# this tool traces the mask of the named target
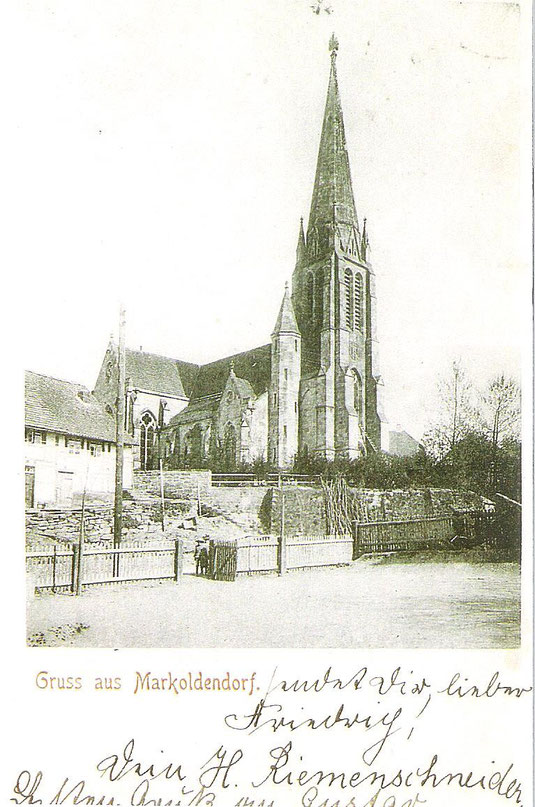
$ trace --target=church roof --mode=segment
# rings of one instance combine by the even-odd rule
[[[170,419],[168,427],[172,427],[181,424],[186,424],[192,422],[197,422],[205,418],[211,418],[218,407],[221,395],[196,400],[192,402],[179,413]]]
[[[336,55],[338,44],[334,36],[330,42],[331,54],[331,68],[316,170],[308,227],[331,222],[335,219],[358,226],[357,216],[353,192],[350,169],[336,68]]]
[[[105,408],[85,386],[28,371],[25,371],[25,426],[81,437],[115,442],[115,417],[107,412]]]
[[[268,388],[271,377],[271,345],[267,344],[257,348],[241,353],[201,366],[198,373],[192,396],[193,399],[215,394],[221,394],[226,384],[232,363],[237,379],[243,379],[249,382],[256,396]]]
[[[281,306],[275,326],[274,330],[274,334],[281,333],[299,334],[300,332],[297,323],[293,306],[290,295],[288,284],[286,284],[285,290]]]
[[[165,395],[165,394],[186,397],[190,395],[199,369],[198,365],[180,361],[156,354],[126,349],[125,354],[126,378],[130,378],[133,387]]]

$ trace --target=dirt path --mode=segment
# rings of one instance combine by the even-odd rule
[[[182,584],[137,585],[88,589],[79,598],[66,595],[41,595],[28,604],[28,635],[43,634],[42,644],[61,646],[110,647],[249,647],[486,648],[519,646],[520,636],[520,576],[518,564],[426,563],[378,564],[360,561],[349,567],[290,573],[284,576],[242,576],[234,583],[217,582],[185,575]]]

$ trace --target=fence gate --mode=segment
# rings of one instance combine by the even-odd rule
[[[219,541],[211,540],[209,546],[209,553],[208,576],[215,580],[234,582],[236,576],[237,562],[237,541]]]

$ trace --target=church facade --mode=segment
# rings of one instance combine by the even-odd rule
[[[260,347],[201,366],[140,351],[126,350],[126,427],[137,445],[136,467],[155,468],[161,456],[169,467],[200,467],[218,464],[230,468],[262,460],[282,469],[290,466],[296,455],[354,458],[364,453],[388,449],[388,427],[381,413],[381,381],[377,362],[375,281],[365,218],[361,225],[355,205],[336,68],[338,44],[333,36],[330,43],[330,74],[309,217],[306,231],[301,219],[291,289],[287,283],[270,341]],[[117,374],[117,347],[110,342],[93,392],[109,406],[113,408]]]

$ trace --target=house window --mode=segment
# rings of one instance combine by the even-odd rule
[[[46,444],[46,432],[43,432],[32,429],[25,429],[25,441],[29,443],[36,444]]]
[[[90,443],[89,446],[90,453],[92,457],[100,456],[102,453],[102,446],[99,444],[94,443]]]
[[[353,315],[354,317],[353,308],[353,276],[351,270],[347,269],[346,268],[344,277],[345,289],[345,316],[346,326],[351,330],[353,330]]]
[[[355,283],[354,306],[355,326],[357,330],[362,330],[362,276],[358,272],[355,276]]]
[[[55,438],[55,442],[56,446],[59,446],[60,439],[59,435],[56,435]]]
[[[67,447],[70,454],[79,454],[81,450],[82,445],[80,440],[72,439],[67,439]]]

